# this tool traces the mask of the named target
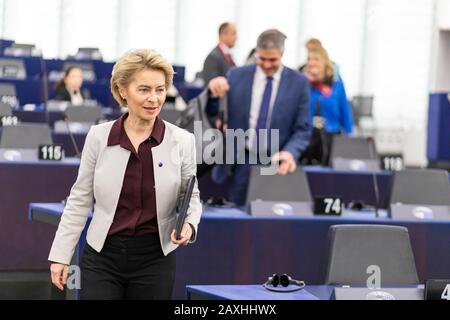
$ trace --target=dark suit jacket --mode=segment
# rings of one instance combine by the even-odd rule
[[[62,87],[60,90],[56,91],[56,93],[55,100],[66,101],[71,101],[71,97],[70,94],[66,88],[67,87]],[[83,99],[86,99],[86,95],[83,92],[83,90],[81,90],[81,97],[82,95]]]
[[[223,53],[217,45],[208,55],[205,61],[203,66],[202,77],[205,82],[206,86],[210,80],[216,77],[221,76],[226,76],[228,70],[232,67],[226,59]]]
[[[297,161],[310,142],[311,132],[309,98],[310,94],[310,90],[308,81],[304,75],[284,66],[281,76],[280,83],[274,104],[271,118],[270,129],[279,129],[279,136],[280,150],[289,151]],[[248,130],[251,105],[253,81],[256,68],[256,64],[231,69],[227,77],[230,87],[230,89],[227,95],[228,103],[228,128]],[[218,114],[218,102],[210,98],[206,109],[207,115],[214,116]]]

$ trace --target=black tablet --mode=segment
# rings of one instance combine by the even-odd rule
[[[189,180],[187,184],[186,191],[180,209],[176,227],[176,239],[179,240],[181,239],[180,235],[186,218],[188,209],[196,178],[194,174]]]

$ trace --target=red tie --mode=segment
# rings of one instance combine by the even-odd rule
[[[230,54],[228,53],[224,53],[225,58],[228,63],[232,66],[235,66],[235,64]]]

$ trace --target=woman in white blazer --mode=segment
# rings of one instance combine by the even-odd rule
[[[196,174],[195,143],[193,135],[163,120],[158,117],[173,79],[173,68],[163,57],[154,51],[141,49],[130,51],[118,60],[113,69],[111,81],[111,92],[120,105],[128,108],[128,112],[115,121],[93,126],[86,138],[77,179],[70,192],[49,256],[52,281],[62,291],[67,280],[68,268],[81,233],[85,226],[89,212],[93,209],[93,216],[87,234],[87,242],[81,263],[81,286],[80,295],[82,299],[170,299],[175,275],[175,250],[178,245],[185,245],[195,241],[201,213],[199,191],[196,183],[192,195],[187,217],[181,233],[181,240],[176,240],[175,230],[177,205],[184,195],[188,179]]]

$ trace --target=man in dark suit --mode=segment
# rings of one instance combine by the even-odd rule
[[[206,84],[213,78],[220,76],[225,76],[230,68],[235,66],[235,64],[230,53],[230,49],[234,47],[237,37],[237,33],[235,25],[231,23],[225,22],[219,28],[219,42],[217,46],[209,53],[204,63],[202,74],[202,78],[203,78]]]
[[[265,30],[258,38],[256,52],[257,60],[256,64],[231,69],[226,77],[218,77],[211,80],[208,85],[209,91],[209,97],[206,111],[218,127],[222,126],[219,119],[215,119],[219,114],[217,98],[227,96],[228,108],[228,129],[241,129],[248,133],[245,144],[237,145],[232,152],[235,159],[245,157],[245,163],[236,162],[231,166],[232,178],[229,197],[231,201],[239,205],[245,204],[251,162],[247,161],[251,153],[261,154],[262,141],[266,141],[265,146],[265,151],[271,158],[272,162],[278,164],[277,173],[283,175],[296,170],[296,166],[301,154],[309,144],[311,132],[309,109],[309,83],[304,75],[283,65],[281,61],[284,50],[285,35],[276,29]],[[278,137],[269,134],[269,138],[261,137],[261,132],[274,129],[278,133]],[[217,165],[214,171],[230,171],[230,165]],[[278,144],[277,149],[272,147],[273,140]]]

